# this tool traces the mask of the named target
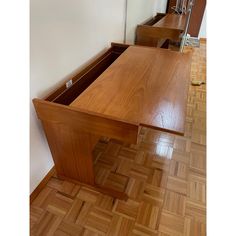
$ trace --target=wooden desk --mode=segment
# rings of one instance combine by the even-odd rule
[[[136,143],[140,126],[146,126],[179,134],[184,134],[184,126],[190,70],[190,54],[182,54],[163,49],[134,46],[127,47],[120,55],[107,69],[103,66],[103,71],[94,82],[69,104],[70,99],[59,99],[66,93],[73,97],[75,93],[68,93],[68,90],[60,88],[45,99],[35,99],[33,100],[39,119],[41,119],[43,126],[54,161],[58,176],[80,184],[92,186],[101,192],[123,200],[127,198],[126,194],[112,189],[108,189],[97,185],[94,178],[92,149],[101,136],[109,137],[131,143]],[[94,68],[98,65],[96,63],[86,69],[84,75],[88,73],[95,75]],[[108,54],[100,58],[99,62],[104,63]],[[77,81],[81,81],[80,77]]]
[[[181,31],[184,31],[186,22],[186,15],[170,14],[166,14],[162,19],[153,25],[153,27],[165,28],[169,29],[173,29]]]
[[[189,56],[185,54],[181,54],[158,48],[154,49],[148,47],[130,46],[99,78],[76,99],[69,105],[71,106],[101,115],[110,117],[115,120],[122,120],[128,123],[140,125],[179,134],[184,134],[184,128],[185,114],[187,94],[189,73]]]
[[[136,35],[136,44],[139,45],[157,47],[157,46],[165,48],[168,48],[169,40],[172,40],[178,42],[180,41],[180,36],[183,31],[184,31],[186,22],[186,15],[169,14],[165,14],[167,15],[161,17],[157,22],[150,21],[151,24],[145,24],[139,25],[137,26]],[[164,44],[162,43],[165,42]]]

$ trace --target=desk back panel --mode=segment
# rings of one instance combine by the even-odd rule
[[[129,47],[129,45],[124,44],[112,43],[112,47],[94,61],[87,66],[81,71],[72,78],[71,79],[72,83],[71,87],[67,88],[65,84],[58,88],[45,98],[46,101],[49,101],[65,105],[68,105],[86,89],[89,85],[95,81],[97,77],[101,74]]]

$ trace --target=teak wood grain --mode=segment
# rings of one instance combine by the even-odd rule
[[[132,124],[128,124],[122,121],[114,120],[101,116],[96,116],[95,114],[84,112],[68,106],[57,104],[38,99],[34,99],[33,102],[39,119],[41,120],[47,139],[55,164],[58,176],[62,178],[66,178],[94,186],[97,186],[94,179],[93,160],[92,151],[100,136],[105,136],[112,137],[119,140],[124,140],[130,143],[137,143],[138,125]],[[125,194],[112,191],[110,193],[117,197],[125,199],[126,198]],[[110,190],[102,188],[101,191],[107,192]]]
[[[169,46],[169,40],[176,41],[174,42],[179,42],[180,40],[180,36],[183,30],[181,26],[181,30],[179,28],[184,21],[184,18],[178,16],[176,17],[174,16],[172,20],[168,15],[158,13],[156,16],[137,26],[135,44],[138,45],[144,46],[155,47],[168,48]],[[160,23],[161,21],[160,26],[159,25],[159,21]]]
[[[190,70],[191,54],[183,54],[163,49],[134,46],[130,46],[104,73],[79,96],[69,106],[108,116],[114,119],[120,119],[128,123],[146,126],[182,135],[184,134],[185,116],[189,78],[190,74]]]
[[[174,29],[182,31],[184,31],[186,23],[186,15],[169,14],[165,14],[167,15],[162,18],[162,19],[152,26],[155,27],[166,28],[170,29]]]
[[[162,42],[166,40],[180,41],[180,33],[178,30],[174,30],[172,29],[155,27],[147,25],[138,25],[136,31],[136,45],[146,46],[157,47],[163,47],[163,46]]]
[[[72,128],[76,131],[88,133],[91,133],[95,135],[112,137],[112,138],[125,141],[131,143],[136,143],[137,139],[138,131],[138,124],[132,123],[127,123],[123,121],[111,119],[110,117],[101,115],[97,115],[94,113],[79,109],[63,105],[57,104],[42,100],[38,99],[34,99],[33,101],[38,117],[42,121],[49,121],[53,124],[59,125],[62,124],[66,124],[67,126]]]
[[[122,191],[117,191],[108,187],[98,185],[95,180],[95,172],[93,168],[93,148],[101,136],[110,137],[130,143],[136,143],[139,129],[138,124],[131,123],[127,123],[119,119],[113,119],[110,117],[76,108],[67,105],[82,92],[108,67],[129,47],[129,45],[112,43],[111,48],[80,72],[72,78],[72,86],[68,88],[64,85],[61,86],[44,99],[32,99],[38,116],[42,123],[53,158],[58,178],[65,179],[84,185],[89,185],[104,193],[108,194],[116,198],[127,199],[126,193]]]

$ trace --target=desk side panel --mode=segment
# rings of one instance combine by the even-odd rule
[[[57,172],[58,176],[65,176],[69,178],[74,179],[83,183],[94,185],[95,181],[93,166],[93,159],[91,150],[93,149],[94,145],[94,138],[97,137],[97,141],[100,138],[89,133],[81,132],[77,132],[71,127],[65,124],[59,123],[55,123],[48,121],[42,120],[43,127],[46,135],[47,139],[53,158]]]
[[[92,151],[100,136],[106,136],[132,143],[136,143],[138,132],[138,126],[132,124],[128,124],[120,121],[115,121],[105,118],[96,116],[91,114],[87,114],[73,109],[69,107],[38,99],[34,99],[33,102],[38,116],[42,123],[53,158],[58,175],[73,179],[83,183],[95,185],[93,165],[93,158]]]
[[[76,108],[71,107],[50,102],[38,99],[34,99],[33,102],[39,119],[41,120],[50,122],[56,124],[65,124],[73,128],[73,130],[91,133],[95,135],[110,137],[116,139],[135,144],[137,143],[138,129],[138,124],[134,124],[128,123],[121,121],[115,120],[94,114],[84,112]]]

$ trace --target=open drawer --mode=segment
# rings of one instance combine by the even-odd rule
[[[130,45],[122,44],[112,43],[110,48],[103,54],[101,56],[91,63],[79,73],[69,80],[71,83],[71,85],[67,87],[66,84],[63,85],[57,89],[44,99],[44,100],[57,103],[64,105],[68,105],[76,98],[92,83],[125,51],[129,46]]]

